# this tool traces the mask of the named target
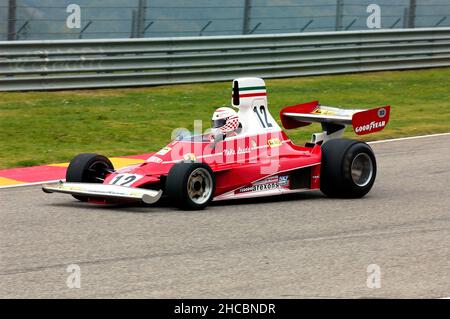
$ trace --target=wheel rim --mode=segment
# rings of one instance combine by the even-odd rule
[[[354,183],[359,187],[363,187],[369,184],[372,178],[373,174],[373,163],[371,158],[365,153],[358,153],[353,160],[351,166],[351,176]]]
[[[188,179],[187,187],[188,193],[189,198],[195,203],[200,205],[206,203],[209,199],[211,195],[212,191],[212,178],[210,174],[206,169],[202,168],[197,168],[191,173]]]
[[[89,182],[94,183],[102,183],[106,176],[108,168],[109,168],[107,164],[105,162],[101,161],[97,161],[93,163],[92,163],[87,170],[86,174],[86,178]]]

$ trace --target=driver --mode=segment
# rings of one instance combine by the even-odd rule
[[[220,107],[214,112],[212,118],[211,141],[218,142],[216,141],[222,140],[228,137],[237,135],[237,130],[239,126],[239,118],[237,112],[232,109],[228,107]]]

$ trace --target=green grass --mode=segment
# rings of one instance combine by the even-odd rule
[[[52,92],[0,93],[0,168],[26,166],[67,161],[79,152],[96,152],[111,156],[145,153],[157,150],[169,142],[172,130],[178,127],[193,128],[193,120],[201,119],[206,127],[215,108],[230,104],[231,82],[121,89],[83,90]],[[322,104],[347,107],[374,107],[388,104],[392,106],[390,123],[384,131],[364,137],[371,140],[450,131],[450,68],[392,72],[386,72],[267,80],[269,107],[273,116],[279,121],[278,113],[282,107],[318,99]],[[317,124],[289,131],[289,136],[295,141],[302,143],[310,138],[311,132],[321,130]],[[348,129],[347,136],[356,136]]]

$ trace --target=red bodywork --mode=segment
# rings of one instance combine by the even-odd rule
[[[214,197],[218,200],[220,195],[235,191],[250,186],[255,182],[262,180],[270,176],[288,176],[289,183],[283,184],[284,193],[291,191],[319,188],[321,153],[320,144],[309,147],[301,147],[293,144],[284,132],[278,132],[244,137],[221,141],[212,148],[207,135],[195,137],[196,141],[190,139],[170,142],[166,148],[150,157],[145,163],[124,168],[111,174],[105,179],[104,184],[112,184],[116,176],[120,174],[135,174],[145,176],[128,186],[159,189],[163,188],[164,181],[170,169],[175,163],[186,159],[186,154],[189,154],[191,160],[201,161],[209,165],[215,174],[216,182],[216,189]],[[303,179],[300,183],[294,180],[290,173],[296,171],[305,167],[305,172],[296,177]],[[241,197],[253,197],[248,194]]]
[[[173,141],[160,151],[154,154],[144,163],[127,167],[116,171],[108,175],[104,181],[105,184],[160,190],[164,191],[166,179],[170,169],[175,163],[185,160],[202,162],[208,164],[214,173],[216,181],[214,200],[264,196],[320,189],[321,142],[304,146],[295,146],[283,131],[272,131],[254,135],[248,135],[230,137],[213,145],[208,135],[201,135],[181,138]],[[389,119],[390,106],[368,110],[358,110],[354,112],[340,114],[333,110],[319,109],[319,101],[285,107],[280,113],[281,120],[285,128],[289,129],[307,125],[314,121],[337,123],[343,127],[352,124],[355,132],[360,135],[379,131],[385,127]],[[93,202],[98,203],[98,199]]]

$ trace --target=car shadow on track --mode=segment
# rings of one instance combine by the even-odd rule
[[[173,206],[166,198],[162,198],[159,202],[151,205],[147,205],[139,203],[118,204],[110,205],[98,205],[85,203],[70,199],[66,202],[61,202],[46,204],[47,206],[56,207],[87,210],[104,211],[111,211],[123,213],[132,213],[143,214],[160,213],[162,212],[167,213],[171,212],[178,213],[183,211]],[[261,205],[273,203],[280,203],[307,200],[323,200],[327,198],[319,191],[310,191],[310,192],[264,197],[242,199],[226,200],[215,202],[211,202],[209,206],[219,208],[224,207],[247,205]],[[189,213],[201,212],[203,211],[192,211]]]
[[[279,202],[279,203],[292,201],[309,200],[313,200],[327,198],[319,191],[309,191],[307,192],[291,194],[287,194],[272,196],[241,199],[228,200],[213,202],[209,205],[214,206],[228,206],[237,205],[262,204],[275,203]]]
[[[124,213],[143,214],[160,213],[162,212],[167,213],[172,211],[176,213],[177,209],[173,208],[167,203],[160,203],[151,205],[147,205],[139,203],[118,204],[108,205],[102,205],[90,204],[69,199],[67,202],[60,202],[56,203],[46,204],[46,206],[57,207],[68,209],[78,209],[88,212],[86,211]]]

